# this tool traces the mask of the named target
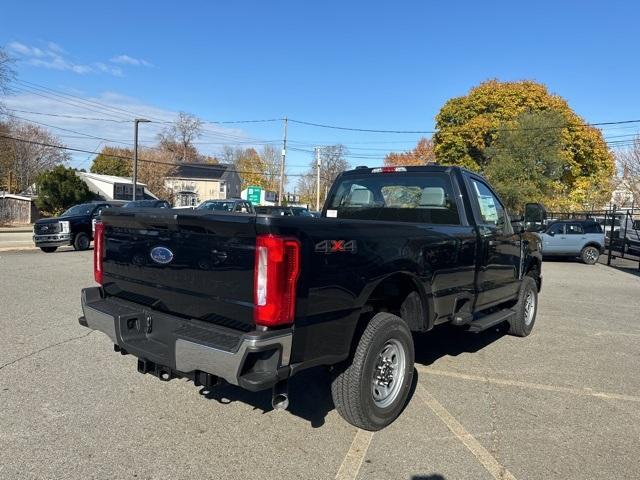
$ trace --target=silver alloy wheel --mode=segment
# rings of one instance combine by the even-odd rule
[[[585,252],[585,257],[588,262],[590,262],[594,263],[598,260],[599,255],[598,251],[594,248],[593,247],[589,247]]]
[[[406,355],[404,347],[398,340],[390,339],[384,345],[377,357],[372,380],[372,394],[375,405],[381,408],[385,408],[392,404],[398,397],[402,388],[405,376],[406,362]]]
[[[535,315],[535,309],[536,309],[534,293],[531,291],[529,291],[526,297],[524,305],[524,321],[526,326],[529,326],[533,322]]]

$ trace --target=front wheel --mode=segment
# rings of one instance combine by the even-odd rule
[[[86,233],[78,233],[75,237],[73,244],[74,249],[78,251],[86,250],[89,248],[90,244],[90,240]]]
[[[380,430],[394,421],[404,408],[413,379],[414,363],[414,347],[411,333],[406,323],[400,317],[383,312],[377,314],[370,320],[358,342],[354,355],[343,367],[334,380],[331,387],[333,400],[337,410],[346,421],[357,427],[371,431]]]
[[[509,329],[508,333],[515,336],[524,337],[528,336],[532,330],[536,319],[538,299],[538,289],[537,282],[530,276],[525,276],[522,281],[518,300],[514,308],[515,314],[509,321]]]
[[[590,265],[596,264],[600,255],[599,249],[593,246],[587,246],[582,250],[581,254],[581,258],[584,263]]]

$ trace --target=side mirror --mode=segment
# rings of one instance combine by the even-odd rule
[[[551,231],[547,232],[547,234],[551,236],[555,236],[555,232]]]

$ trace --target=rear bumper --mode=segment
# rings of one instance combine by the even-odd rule
[[[139,370],[143,373],[152,373],[165,380],[175,377],[186,377],[202,384],[201,378],[206,374],[223,379],[232,384],[254,391],[265,389],[290,376],[289,364],[291,355],[292,335],[291,329],[260,332],[256,331],[245,333],[198,320],[190,320],[160,312],[144,306],[112,297],[103,298],[99,286],[82,290],[82,302],[83,316],[78,321],[84,326],[105,333],[116,346],[116,350],[134,355],[139,358]]]
[[[66,246],[72,244],[71,235],[67,233],[62,233],[58,234],[54,234],[42,235],[34,234],[33,239],[34,242],[37,247],[58,246]]]

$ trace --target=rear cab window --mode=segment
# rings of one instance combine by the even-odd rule
[[[450,175],[444,172],[416,172],[368,173],[343,176],[328,198],[326,216],[351,219],[439,224],[446,225],[460,225],[461,218]]]

